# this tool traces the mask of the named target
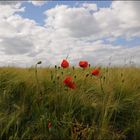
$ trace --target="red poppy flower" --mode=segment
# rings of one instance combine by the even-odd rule
[[[95,76],[99,76],[100,72],[100,70],[99,69],[95,69],[90,73]]]
[[[75,89],[76,88],[76,84],[72,81],[72,77],[68,76],[69,77],[66,77],[64,81],[63,81],[65,85],[72,89]]]
[[[75,89],[76,88],[76,84],[73,82],[69,82],[67,86],[72,89]]]
[[[63,84],[69,84],[67,83],[72,82],[72,77],[71,76],[67,76],[63,82],[65,83]]]
[[[65,59],[64,58],[61,64],[61,67],[65,68],[69,67],[69,62]]]
[[[79,64],[79,66],[83,68],[87,68],[88,66],[88,62],[86,61],[80,61]]]
[[[50,121],[48,124],[48,128],[51,128],[52,126]]]

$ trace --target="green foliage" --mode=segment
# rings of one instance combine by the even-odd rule
[[[0,68],[0,138],[7,140],[32,139],[35,140],[53,140],[57,139],[62,140],[103,140],[138,140],[140,137],[140,85],[139,87],[140,79],[140,68],[101,68],[101,77],[96,77],[90,74],[92,69],[92,68],[83,69],[75,68],[64,69],[60,68],[28,68],[30,69],[12,68],[7,68]],[[76,89],[70,89],[64,85],[63,81],[66,75],[71,75],[76,85]],[[51,127],[48,129],[48,123],[51,122]]]

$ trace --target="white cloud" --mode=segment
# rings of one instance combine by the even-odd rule
[[[117,37],[119,36],[123,36],[127,38],[130,38],[134,36],[140,36],[140,26],[139,21],[140,23],[139,13],[138,9],[140,9],[140,2],[136,1],[132,2],[132,1],[123,2],[125,1],[113,1],[111,7],[109,8],[102,8],[97,12],[94,14],[96,18],[96,19],[100,25],[101,29],[102,29],[104,34],[109,36],[113,36]]]
[[[105,8],[101,8],[97,10],[97,6],[94,4],[89,4],[85,3],[79,7],[71,7],[64,5],[59,5],[45,12],[46,17],[45,22],[47,23],[43,26],[39,26],[34,20],[24,18],[16,14],[18,12],[24,12],[25,9],[19,4],[16,5],[0,4],[0,55],[2,59],[0,59],[0,65],[8,65],[8,64],[20,66],[30,66],[35,63],[39,60],[43,61],[43,65],[50,65],[60,64],[61,59],[65,58],[69,53],[69,59],[72,64],[78,64],[78,60],[88,60],[92,64],[96,65],[100,64],[104,65],[108,65],[110,56],[112,59],[112,64],[117,65],[123,65],[126,58],[128,61],[131,56],[135,56],[133,60],[138,65],[140,65],[140,46],[127,47],[120,45],[113,45],[112,43],[118,36],[122,36],[130,39],[134,36],[140,37],[140,26],[138,23],[140,22],[139,13],[138,13],[140,6],[137,4],[139,3],[131,2],[126,3],[114,1],[111,7]],[[107,38],[111,43],[105,44],[102,38]],[[129,12],[127,17],[125,10]],[[93,12],[90,12],[92,8]],[[2,11],[5,10],[4,14]]]
[[[7,54],[9,55],[13,55],[22,54],[29,53],[32,48],[34,49],[33,47],[33,43],[31,42],[29,38],[25,37],[27,38],[19,37],[11,37],[9,38],[3,38],[1,42],[1,51],[2,51]]]
[[[30,2],[35,6],[41,6],[45,4],[47,2],[43,0],[34,1],[36,0],[33,1],[28,1]]]
[[[32,65],[34,58],[32,57],[36,57],[36,55],[40,52],[41,48],[40,49],[41,46],[40,41],[41,43],[41,39],[39,36],[46,32],[44,27],[38,26],[34,20],[26,19],[16,14],[17,12],[22,11],[23,11],[23,9],[20,4],[16,5],[9,4],[11,5],[6,4],[2,4],[1,6],[0,4],[0,55],[2,59],[0,61],[1,62],[0,65],[14,64],[20,66]],[[3,9],[6,12],[2,12]],[[37,39],[38,37],[39,41]]]
[[[84,3],[82,6],[87,9],[91,11],[97,11],[98,7],[97,9],[97,5],[92,3],[93,4]]]
[[[13,4],[12,3],[10,4],[0,4],[0,19],[3,20],[4,20],[10,16],[11,16],[17,12],[24,12],[25,8],[23,6],[21,9],[20,5],[21,7],[21,3],[17,3]]]
[[[57,6],[54,8],[46,11],[45,13],[48,18],[46,20],[46,27],[51,27],[55,29],[56,30],[60,30],[64,31],[69,35],[73,37],[81,37],[90,36],[96,34],[98,34],[99,29],[100,31],[98,24],[95,19],[93,15],[87,9],[83,7],[75,8],[77,7],[72,8],[65,5],[61,5],[63,6]]]
[[[50,26],[55,29],[64,30],[68,34],[73,37],[89,37],[93,36],[96,39],[104,37],[114,37],[123,36],[127,38],[129,38],[133,36],[140,36],[140,17],[138,13],[140,13],[140,6],[139,2],[133,2],[113,1],[111,7],[107,8],[101,8],[100,7],[98,11],[90,12],[89,10],[92,6],[93,8],[91,9],[97,10],[96,5],[97,4],[90,4],[86,3],[84,4],[80,7],[69,7],[65,5],[60,6],[56,6],[55,8],[48,10],[45,13],[48,18],[46,20],[46,26]]]
[[[10,1],[4,0],[6,1],[2,0],[4,1],[0,1],[0,5],[14,5],[18,3],[19,3],[21,2],[15,1]]]

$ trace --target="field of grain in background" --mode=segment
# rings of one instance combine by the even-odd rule
[[[4,68],[0,68],[0,135],[1,139],[22,140],[22,139],[45,140],[127,140],[138,140],[140,137],[140,75],[140,69],[132,67],[126,68],[101,68],[101,76],[97,77],[90,74],[91,68],[88,68],[84,70],[79,68],[70,68],[66,69],[58,68],[38,68],[37,73],[36,73],[34,68],[25,68],[27,69],[19,68],[6,67]],[[76,89],[70,89],[64,85],[63,80],[68,75],[72,76],[76,85]]]

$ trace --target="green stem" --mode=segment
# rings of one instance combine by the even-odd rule
[[[37,84],[37,89],[38,93],[40,93],[42,95],[41,89],[39,85],[38,75],[37,70],[37,63],[35,66],[35,76]]]
[[[103,87],[101,79],[101,76],[100,79],[100,84],[101,90],[103,93],[104,94],[105,93]]]

